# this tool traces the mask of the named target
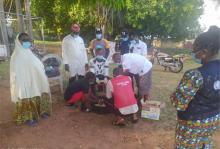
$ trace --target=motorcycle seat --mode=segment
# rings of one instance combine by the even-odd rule
[[[173,58],[171,57],[165,57],[165,60],[168,61],[173,60]]]

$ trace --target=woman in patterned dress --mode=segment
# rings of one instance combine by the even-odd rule
[[[217,26],[212,26],[208,31],[203,33],[198,36],[194,42],[192,54],[192,58],[197,62],[202,64],[202,66],[198,68],[187,71],[184,75],[175,92],[171,96],[171,100],[177,111],[176,141],[176,149],[212,149],[212,137],[213,133],[217,130],[219,126],[220,114],[220,61],[217,56],[220,48],[220,30]]]
[[[16,37],[15,44],[15,48],[13,53],[11,57],[10,66],[10,78],[11,98],[12,102],[16,104],[15,113],[15,120],[17,124],[27,123],[32,126],[36,124],[40,117],[46,118],[50,115],[51,111],[51,105],[50,92],[48,80],[42,62],[32,53],[30,49],[31,45],[31,41],[29,37],[26,33],[21,33]]]

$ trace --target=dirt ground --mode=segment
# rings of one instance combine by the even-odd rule
[[[168,72],[163,72],[160,67],[154,70],[153,84],[154,83],[152,95],[154,99],[164,99],[167,107],[161,111],[161,121],[145,120],[140,119],[136,125],[128,122],[126,127],[120,128],[112,125],[111,123],[114,117],[112,114],[102,115],[91,113],[85,113],[81,112],[77,109],[73,110],[65,106],[58,88],[52,88],[53,110],[53,115],[48,119],[39,121],[39,125],[35,127],[31,127],[24,125],[16,126],[12,120],[13,105],[10,101],[9,79],[8,75],[0,79],[0,149],[112,149],[110,148],[119,149],[174,149],[175,111],[170,104],[168,96],[176,85],[182,74],[171,74]],[[215,149],[220,149],[220,134],[219,132],[214,135],[215,145]],[[161,80],[161,76],[165,76],[165,78]],[[173,79],[177,80],[172,82]],[[169,81],[169,84],[165,83]]]

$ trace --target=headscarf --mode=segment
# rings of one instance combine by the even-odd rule
[[[48,79],[45,73],[44,66],[40,60],[32,53],[30,49],[27,49],[23,48],[18,38],[19,34],[16,38],[15,43],[15,48],[10,61],[10,78],[11,98],[12,102],[16,102],[23,99],[28,98],[30,98],[43,95],[42,94],[42,93],[46,93],[50,94],[50,90],[49,86]]]

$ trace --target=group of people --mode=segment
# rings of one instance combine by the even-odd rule
[[[109,60],[110,47],[108,41],[104,39],[100,29],[96,29],[96,39],[91,41],[89,48],[92,54],[92,58],[89,61],[83,39],[79,35],[81,27],[77,24],[71,24],[71,31],[73,31],[62,40],[62,55],[65,66],[65,70],[70,72],[70,76],[69,83],[64,94],[64,98],[68,105],[73,105],[80,101],[82,104],[82,110],[90,112],[96,104],[103,104],[116,115],[116,119],[112,124],[119,125],[125,125],[124,115],[133,115],[133,122],[137,122],[138,118],[137,113],[141,108],[141,104],[140,100],[149,100],[152,83],[152,64],[146,59],[147,51],[147,45],[143,42],[135,35],[130,35],[126,32],[122,32],[122,39],[119,45],[119,51],[112,55],[112,61],[118,65],[113,70],[113,75],[109,74]],[[196,38],[193,45],[192,58],[195,62],[200,63],[200,67],[190,70],[185,73],[176,90],[170,97],[173,104],[177,111],[176,144],[177,149],[212,149],[212,135],[219,128],[220,114],[220,61],[217,55],[220,48],[220,29],[214,25],[208,31],[201,34]],[[51,104],[52,106],[49,84],[42,62],[30,51],[31,41],[29,37],[26,33],[20,33],[15,40],[15,49],[12,55],[10,63],[10,72],[11,100],[16,104],[15,119],[18,124],[26,123],[32,126],[36,124],[40,118],[46,118],[51,115]],[[137,93],[133,92],[135,88],[139,89]],[[105,94],[100,95],[100,90]]]
[[[103,103],[111,111],[116,114],[116,119],[113,123],[116,125],[124,125],[125,121],[122,115],[128,115],[133,114],[133,122],[137,122],[138,118],[136,114],[140,106],[140,99],[147,100],[149,97],[152,82],[151,77],[152,64],[146,59],[147,51],[147,45],[139,39],[137,35],[135,35],[133,40],[129,39],[128,33],[122,31],[122,38],[119,47],[120,51],[110,55],[110,49],[109,42],[103,38],[102,32],[100,28],[96,28],[96,38],[92,40],[89,46],[89,50],[92,56],[92,58],[88,62],[87,52],[82,39],[79,35],[80,27],[77,23],[71,26],[72,33],[68,35],[63,39],[62,46],[62,53],[66,70],[70,72],[69,84],[64,94],[64,99],[67,101],[68,105],[74,105],[77,101],[81,101],[85,111],[92,111],[94,105],[98,103]],[[109,65],[111,58],[117,65],[117,67],[113,69],[113,74],[109,74]],[[135,86],[132,79],[135,78],[138,91],[136,95],[134,92]],[[128,49],[122,50],[125,44]],[[100,95],[100,91],[105,94]]]

